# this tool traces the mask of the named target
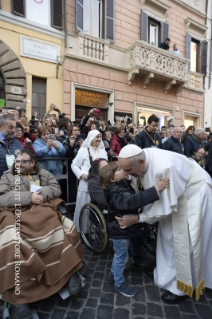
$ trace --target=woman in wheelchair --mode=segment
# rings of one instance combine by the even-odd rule
[[[119,168],[118,162],[111,162],[100,170],[100,183],[104,191],[108,206],[107,228],[109,235],[112,239],[115,252],[109,277],[109,281],[114,284],[114,291],[119,292],[128,297],[134,296],[137,292],[135,288],[129,284],[129,279],[124,277],[123,273],[128,257],[129,239],[134,236],[140,236],[143,230],[143,223],[138,220],[138,223],[126,228],[121,228],[116,218],[124,215],[133,214],[138,215],[138,209],[151,203],[159,199],[159,192],[167,187],[167,181],[162,179],[157,182],[155,188],[154,186],[147,190],[145,190],[136,194],[134,188],[127,183],[128,174],[126,174],[123,170]]]
[[[107,202],[105,197],[104,192],[101,187],[99,180],[99,172],[101,169],[103,167],[109,164],[107,160],[103,158],[99,158],[99,159],[93,161],[93,162],[89,171],[88,182],[88,191],[91,199],[91,203],[95,204],[100,210],[107,210],[108,208]]]

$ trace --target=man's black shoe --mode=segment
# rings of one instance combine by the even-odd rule
[[[143,243],[143,245],[148,252],[155,256],[156,254],[156,248],[149,242],[145,240]]]
[[[176,295],[169,291],[165,291],[162,296],[162,301],[167,304],[178,304],[182,302],[186,299],[189,298],[187,295],[181,296]]]

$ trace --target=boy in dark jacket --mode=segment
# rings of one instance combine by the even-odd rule
[[[108,206],[108,217],[107,222],[108,232],[112,240],[115,253],[111,269],[111,273],[109,275],[109,281],[114,283],[114,291],[119,292],[128,297],[134,296],[137,292],[135,288],[129,284],[129,279],[123,277],[124,268],[128,258],[129,241],[131,237],[141,234],[143,226],[143,223],[138,222],[138,223],[124,229],[120,228],[118,221],[116,220],[116,216],[119,217],[129,214],[133,214],[138,215],[138,209],[151,203],[152,203],[160,198],[159,192],[168,187],[168,179],[160,179],[156,184],[156,186],[135,194],[135,190],[131,185],[127,185],[127,174],[118,166],[118,162],[111,162],[100,170],[100,183],[104,191]]]

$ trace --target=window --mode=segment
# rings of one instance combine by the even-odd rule
[[[159,42],[158,44],[159,30],[159,24],[158,22],[151,19],[148,19],[148,43],[152,45],[158,46]]]
[[[115,0],[105,0],[101,1],[97,0],[75,0],[75,6],[76,10],[75,21],[76,28],[81,32],[85,33],[98,38],[102,38],[111,41],[109,42],[114,42],[115,36],[114,16],[115,16]]]
[[[207,68],[207,42],[205,41],[200,41],[194,38],[187,32],[186,39],[186,59],[187,57],[190,61],[189,68],[192,72],[197,72],[199,73],[206,74]]]
[[[64,29],[64,0],[44,0],[46,1],[40,0],[11,0],[12,13],[19,16],[24,17],[36,23],[55,28],[60,29]]]
[[[25,1],[26,0],[11,0],[11,7],[12,13],[14,13],[16,15],[24,17],[26,16]]]
[[[159,21],[156,20],[148,16],[148,15],[143,9],[141,12],[141,40],[147,42],[152,45],[158,46],[160,42],[164,42],[167,37],[168,39],[169,35],[169,24],[165,22]]]

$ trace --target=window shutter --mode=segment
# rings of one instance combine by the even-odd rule
[[[111,42],[115,42],[115,0],[105,0],[103,3],[103,30],[102,35],[103,33],[103,38]]]
[[[83,31],[83,0],[75,0],[75,26],[77,30],[82,31]]]
[[[200,72],[205,75],[206,75],[207,71],[207,52],[208,42],[204,41],[202,41],[201,44],[201,70]]]
[[[161,22],[161,33],[160,31],[161,38],[161,42],[164,42],[168,37],[169,39],[169,24],[165,22]]]
[[[187,31],[186,36],[186,58],[190,60],[191,56],[191,36]],[[188,68],[190,69],[190,62]]]
[[[11,9],[12,13],[19,16],[24,17],[26,16],[25,4],[25,0],[11,0]]]
[[[144,42],[148,42],[148,14],[143,10],[141,10],[141,40],[146,41]]]
[[[53,28],[62,29],[64,28],[64,1],[62,0],[52,0],[50,1],[51,5],[51,25]]]

